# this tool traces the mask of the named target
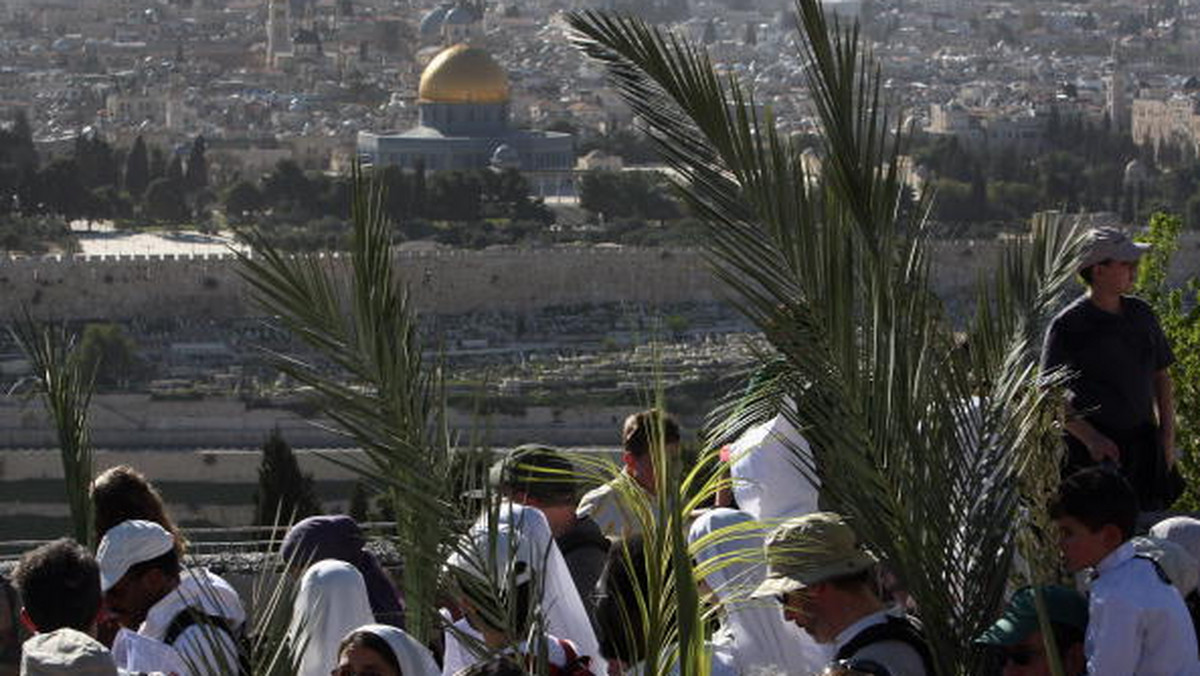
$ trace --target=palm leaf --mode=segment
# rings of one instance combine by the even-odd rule
[[[582,49],[606,66],[614,83],[678,175],[680,192],[708,223],[705,245],[716,274],[729,286],[741,311],[759,326],[775,349],[762,363],[772,373],[770,391],[749,406],[735,408],[724,429],[732,432],[760,419],[784,393],[797,405],[785,412],[812,443],[813,453],[796,459],[821,484],[823,501],[849,516],[862,537],[881,553],[917,599],[941,673],[976,673],[980,665],[970,643],[999,607],[1021,518],[1022,477],[1045,452],[1056,412],[1055,389],[1038,386],[1033,344],[1068,275],[1072,236],[1043,229],[1035,233],[1029,254],[1014,250],[999,283],[982,297],[988,307],[970,333],[970,350],[959,350],[941,304],[931,291],[925,198],[914,211],[901,209],[905,178],[898,171],[903,130],[893,129],[880,100],[880,77],[869,55],[860,50],[857,30],[828,25],[817,0],[799,0],[797,7],[810,94],[821,129],[821,169],[810,172],[797,149],[778,135],[769,111],[760,117],[752,97],[734,80],[719,80],[705,54],[680,39],[632,19],[587,12],[570,18]]]
[[[75,539],[86,546],[91,546],[94,539],[90,487],[94,474],[93,452],[90,441],[89,408],[94,388],[94,369],[84,363],[81,351],[77,349],[76,336],[68,332],[65,327],[40,324],[27,313],[24,318],[13,325],[11,331],[15,340],[30,361],[37,384],[37,390],[49,415],[57,437],[64,474],[65,488]]]
[[[314,389],[323,411],[338,430],[364,449],[366,460],[347,465],[369,481],[383,484],[396,514],[398,539],[406,554],[403,585],[408,607],[407,629],[425,641],[438,624],[435,614],[438,571],[448,543],[456,534],[449,493],[449,432],[446,426],[441,368],[423,357],[416,312],[392,258],[389,226],[382,208],[383,190],[355,170],[352,204],[352,232],[350,257],[294,256],[280,252],[261,232],[246,235],[254,253],[240,255],[243,275],[257,303],[317,355],[312,360],[272,352],[276,366],[298,382]]]

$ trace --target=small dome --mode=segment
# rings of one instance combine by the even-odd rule
[[[419,86],[418,101],[428,103],[472,103],[483,104],[508,102],[509,96],[509,85],[506,73],[486,51],[463,44],[458,44],[444,50],[431,61],[422,74]]]
[[[517,150],[506,144],[501,144],[495,150],[492,155],[490,162],[491,167],[499,170],[508,169],[519,169],[521,164],[520,156]]]
[[[445,17],[444,24],[451,25],[467,25],[477,23],[480,19],[472,9],[465,5],[460,4],[451,10]]]
[[[443,23],[452,6],[447,3],[438,6],[428,12],[422,19],[419,26],[419,31],[422,36],[435,36],[440,33]]]

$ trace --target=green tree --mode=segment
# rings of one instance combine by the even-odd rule
[[[1139,266],[1137,291],[1153,306],[1176,359],[1170,370],[1174,387],[1176,422],[1176,437],[1182,471],[1187,481],[1187,490],[1175,508],[1193,511],[1200,509],[1200,278],[1190,278],[1178,287],[1168,284],[1169,263],[1179,250],[1179,237],[1184,224],[1178,216],[1159,213],[1151,216],[1148,233],[1143,238],[1153,246]]]
[[[1056,416],[1062,401],[1057,382],[1039,386],[1037,369],[1040,335],[1066,291],[1082,238],[1075,229],[1039,223],[1028,243],[1007,243],[1003,264],[981,290],[980,310],[967,329],[969,350],[963,350],[930,283],[931,250],[919,207],[910,221],[898,221],[904,184],[895,167],[904,142],[880,96],[880,74],[854,27],[835,29],[827,23],[819,0],[799,0],[801,54],[820,137],[822,168],[811,175],[769,117],[761,117],[751,88],[717,73],[706,51],[637,20],[590,12],[569,18],[587,54],[605,65],[623,99],[650,130],[691,210],[707,222],[700,240],[716,274],[731,289],[737,307],[763,332],[772,349],[761,351],[760,366],[771,371],[769,398],[735,406],[713,426],[727,435],[780,412],[805,433],[812,453],[796,450],[796,460],[821,483],[821,503],[849,516],[857,532],[905,582],[920,613],[939,673],[947,676],[986,673],[988,660],[971,641],[994,620],[1013,576],[1012,557],[1019,545],[1043,582],[1057,558],[1041,539],[1046,513],[1039,509],[1049,477],[1056,477]],[[682,673],[696,673],[688,610],[678,605]],[[655,674],[671,668],[650,659]]]
[[[127,193],[135,200],[140,200],[150,182],[150,173],[148,155],[144,139],[139,134],[126,158],[124,177],[124,186]]]
[[[145,212],[148,217],[155,220],[168,223],[178,223],[184,221],[188,216],[187,206],[181,189],[180,182],[166,178],[159,178],[151,182],[147,189],[145,197]]]
[[[269,525],[293,523],[301,519],[321,513],[321,506],[316,493],[312,476],[302,473],[295,455],[279,429],[274,428],[262,448],[262,458],[258,472],[258,487],[255,496],[255,523],[259,525]]]
[[[203,136],[197,136],[191,147],[187,164],[184,182],[189,192],[197,191],[207,187],[209,183],[207,162],[205,154],[206,148],[206,143]]]
[[[224,200],[225,211],[230,220],[234,222],[244,222],[263,207],[263,195],[254,183],[243,180],[230,187],[226,192]]]
[[[99,386],[108,388],[127,387],[129,383],[137,378],[141,370],[141,364],[137,354],[136,344],[123,330],[119,325],[108,323],[101,324],[93,323],[86,326],[79,344],[83,362],[95,375],[95,383]]]
[[[75,159],[80,176],[81,183],[88,189],[119,185],[118,177],[119,173],[118,163],[110,145],[101,138],[94,134],[82,134],[76,138],[75,149]]]

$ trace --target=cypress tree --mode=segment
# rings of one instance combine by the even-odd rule
[[[295,456],[290,446],[277,427],[271,432],[262,449],[262,458],[258,474],[258,488],[255,498],[255,523],[261,525],[273,525],[277,523],[292,523],[303,518],[321,513],[321,507],[315,491],[312,475],[302,474]]]
[[[149,183],[150,178],[149,161],[146,146],[143,138],[139,135],[136,139],[129,154],[126,159],[125,168],[125,189],[134,199],[140,199]]]
[[[185,184],[189,191],[195,191],[208,186],[208,170],[205,156],[206,144],[203,136],[197,136],[192,145],[187,165]]]

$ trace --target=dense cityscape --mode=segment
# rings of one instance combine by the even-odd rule
[[[0,0],[0,539],[0,674],[49,674],[33,664],[95,660],[101,674],[389,676],[964,675],[1149,673],[1200,675],[1200,458],[1200,0],[362,0]],[[1111,601],[1155,628],[1124,635]],[[63,627],[44,609],[59,602],[87,622]]]

